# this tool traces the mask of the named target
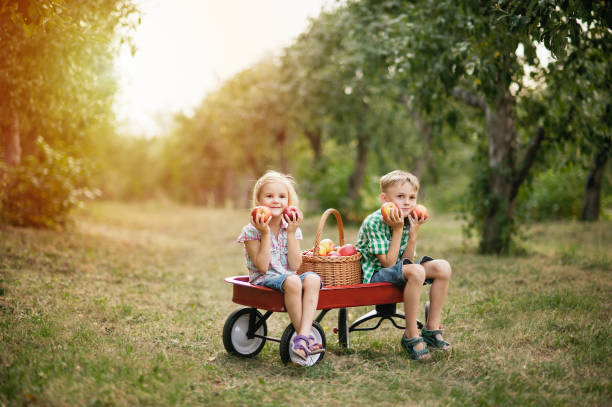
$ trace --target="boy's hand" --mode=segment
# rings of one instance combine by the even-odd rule
[[[287,233],[295,233],[297,229],[301,223],[303,219],[303,215],[302,215],[301,211],[298,210],[293,216],[287,215],[283,215],[284,219],[288,224],[287,229]]]
[[[395,210],[390,213],[388,218],[383,217],[383,221],[387,224],[394,229],[399,229],[403,228],[404,224],[404,220],[401,214],[401,210]]]
[[[407,218],[409,222],[410,226],[409,233],[409,239],[412,240],[416,240],[417,238],[418,230],[420,226],[421,225],[427,221],[427,219],[423,217],[421,218],[416,218],[409,214]]]
[[[269,224],[272,218],[273,217],[269,217],[267,221],[264,221],[264,214],[258,214],[254,220],[251,216],[251,223],[262,235],[266,235],[270,233],[270,231]]]

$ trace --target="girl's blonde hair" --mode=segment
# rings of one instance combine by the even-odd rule
[[[265,174],[258,179],[254,186],[252,200],[253,206],[259,205],[259,194],[264,185],[277,182],[285,185],[288,191],[288,205],[298,206],[299,200],[295,187],[296,183],[291,175],[285,174],[272,170],[268,170]]]

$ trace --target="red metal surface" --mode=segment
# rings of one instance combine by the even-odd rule
[[[343,308],[391,303],[403,303],[403,296],[402,289],[389,283],[370,283],[354,285],[324,287],[320,292],[317,309],[324,309]],[[248,281],[248,276],[232,276],[224,280],[233,285],[233,302],[239,304],[265,310],[277,312],[285,312],[282,293],[265,287],[252,285]]]

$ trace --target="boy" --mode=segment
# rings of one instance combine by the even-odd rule
[[[380,209],[366,216],[359,231],[357,247],[362,254],[363,283],[389,282],[403,287],[404,307],[406,328],[401,340],[401,345],[413,360],[426,361],[431,357],[426,345],[449,352],[452,346],[442,338],[441,323],[441,311],[447,292],[451,276],[451,267],[446,260],[436,260],[425,256],[416,263],[414,258],[418,229],[427,219],[412,218],[410,214],[416,205],[420,181],[412,174],[404,171],[396,170],[381,177],[380,182],[381,193],[380,198],[381,202],[394,202],[400,210],[398,214],[395,210],[387,220],[383,219]],[[426,326],[419,335],[416,321],[421,291],[423,284],[432,284],[430,292],[430,309]]]

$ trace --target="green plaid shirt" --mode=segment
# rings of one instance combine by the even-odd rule
[[[387,254],[392,237],[392,228],[382,220],[382,215],[380,210],[376,210],[365,218],[359,230],[358,239],[356,246],[363,256],[361,262],[363,277],[363,283],[369,283],[374,272],[383,267],[376,255]],[[397,260],[401,259],[409,239],[409,224],[403,228],[401,240],[401,244]]]

